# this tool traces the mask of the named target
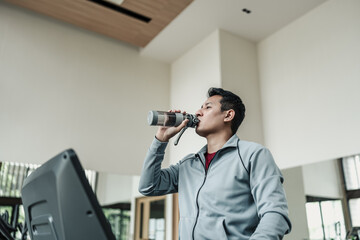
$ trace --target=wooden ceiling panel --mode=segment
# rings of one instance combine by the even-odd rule
[[[131,0],[124,0],[122,4],[120,5],[127,9],[134,11],[149,17],[153,18],[160,12],[163,7],[169,1],[165,0],[150,0],[152,1],[146,0],[135,0],[137,1]]]
[[[181,1],[175,0],[169,0],[164,4],[163,4],[161,9],[157,14],[152,20],[153,21],[149,22],[149,27],[143,28],[140,31],[140,35],[143,36],[147,36],[147,38],[151,38],[152,36],[156,36],[161,30],[175,18],[179,13],[176,9],[180,9],[184,6],[178,3]],[[189,5],[190,1],[188,1]],[[166,1],[161,1],[164,2]]]
[[[92,1],[86,0],[5,0],[8,2],[49,16],[69,23],[128,43],[140,47],[144,47],[162,30],[182,11],[194,0],[126,0],[121,4],[121,8],[131,11],[149,18],[148,22],[125,14],[116,10],[116,8],[110,8],[101,4],[101,0]]]

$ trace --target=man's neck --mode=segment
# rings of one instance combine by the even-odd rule
[[[212,153],[216,152],[222,148],[227,141],[231,138],[232,134],[233,133],[223,132],[222,133],[212,134],[206,137],[207,141],[207,151],[208,153]]]

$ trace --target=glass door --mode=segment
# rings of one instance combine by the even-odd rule
[[[166,196],[161,196],[157,197],[142,197],[136,199],[136,208],[135,231],[135,240],[165,240],[165,232],[166,226],[165,222],[166,218],[165,213],[165,202]]]

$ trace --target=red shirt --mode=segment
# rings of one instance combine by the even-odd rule
[[[205,160],[206,160],[205,164],[206,170],[207,170],[211,161],[214,157],[216,153],[216,152],[212,153],[205,153]]]

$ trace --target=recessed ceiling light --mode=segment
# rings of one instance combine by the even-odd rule
[[[244,8],[243,7],[242,11],[248,14],[252,13],[251,12],[251,10]]]
[[[115,4],[120,5],[122,4],[123,0],[107,0],[105,1],[111,2]]]
[[[97,4],[102,6],[113,10],[119,12],[128,16],[144,22],[147,23],[149,23],[152,19],[139,13],[132,11],[121,6],[119,5],[124,1],[122,0],[87,0],[89,1]]]

